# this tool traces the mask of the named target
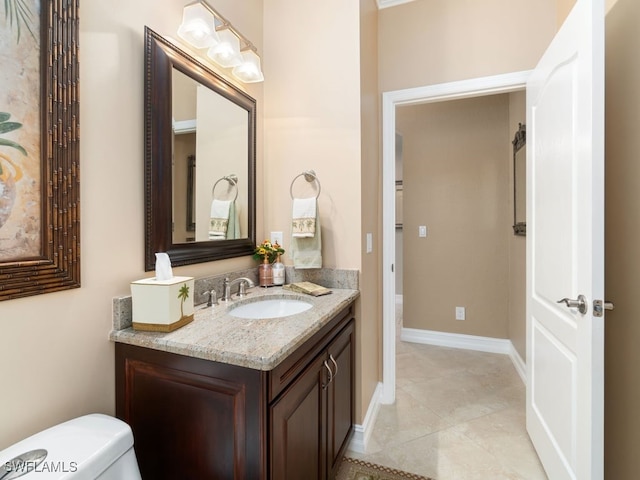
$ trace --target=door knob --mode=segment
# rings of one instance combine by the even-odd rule
[[[585,296],[581,294],[576,300],[567,298],[562,299],[557,301],[557,303],[565,303],[567,307],[572,308],[577,308],[579,312],[583,315],[587,313],[587,307],[588,309],[587,301]]]

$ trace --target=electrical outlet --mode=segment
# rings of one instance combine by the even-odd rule
[[[373,240],[372,233],[366,233],[366,253],[371,253],[373,249]]]
[[[427,227],[425,226],[419,226],[419,237],[427,237]]]
[[[282,248],[283,244],[283,232],[279,231],[275,231],[277,232],[271,232],[270,238],[272,243],[278,243]]]
[[[459,306],[455,307],[455,316],[456,320],[465,320],[466,314],[465,307],[462,307]]]

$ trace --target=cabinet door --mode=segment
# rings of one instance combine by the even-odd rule
[[[270,478],[276,480],[324,480],[326,476],[325,450],[326,438],[326,403],[324,386],[327,380],[324,355],[319,355],[288,388],[270,408]]]
[[[260,372],[123,344],[116,344],[117,416],[127,422],[133,430],[136,454],[142,478],[157,480],[170,479],[193,480],[214,479],[235,480],[264,478],[263,453],[260,436],[262,431],[261,408],[266,389],[261,388]]]
[[[354,323],[353,321],[346,327],[330,345],[328,349],[329,359],[329,364],[334,371],[332,380],[328,385],[327,394],[327,468],[330,473],[329,478],[333,478],[341,457],[353,430],[354,409]]]

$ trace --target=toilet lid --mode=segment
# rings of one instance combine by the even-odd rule
[[[120,420],[103,414],[91,414],[65,422],[38,433],[19,442],[0,452],[0,465],[9,473],[3,478],[11,478],[47,480],[71,478],[75,480],[89,479],[93,480],[133,446],[133,437],[130,427]],[[25,453],[45,449],[48,455],[37,463],[24,456]]]

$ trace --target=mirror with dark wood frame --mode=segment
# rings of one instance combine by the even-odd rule
[[[255,247],[255,210],[256,101],[193,57],[149,28],[145,28],[145,271],[155,269],[155,252],[167,252],[174,267],[252,254]],[[222,229],[214,227],[213,216],[222,208],[226,221]]]
[[[514,188],[514,222],[513,226],[514,234],[524,236],[526,235],[526,126],[523,124],[519,124],[519,128],[514,137],[513,144]]]

